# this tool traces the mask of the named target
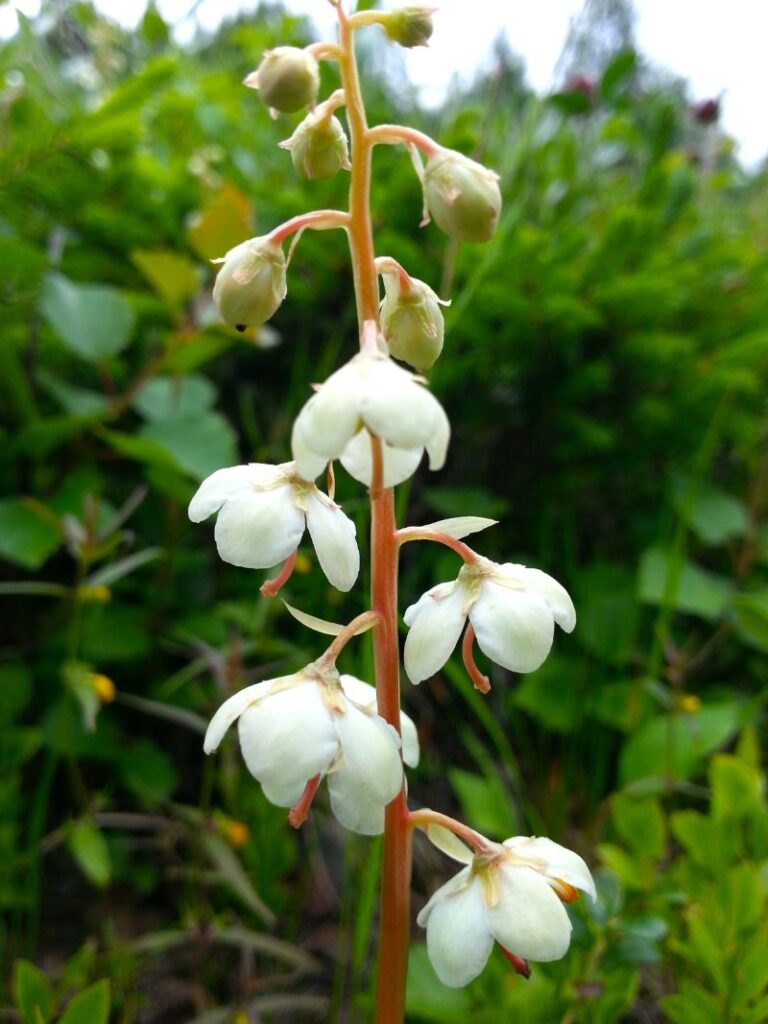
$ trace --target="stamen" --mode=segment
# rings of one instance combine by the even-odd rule
[[[475,630],[470,622],[465,632],[462,645],[462,654],[465,667],[469,675],[473,682],[474,688],[485,695],[490,691],[491,687],[490,681],[488,677],[480,671],[474,659],[473,646],[475,639]]]
[[[527,960],[512,953],[500,944],[499,947],[505,957],[513,967],[516,973],[526,979],[530,978],[531,973],[531,969]]]
[[[579,891],[572,885],[558,878],[549,878],[549,883],[562,902],[568,904],[575,902],[579,897]]]
[[[266,598],[271,598],[276,596],[291,576],[294,570],[297,557],[297,552],[295,552],[287,558],[279,572],[276,576],[264,582],[260,589],[261,595]]]
[[[296,829],[300,828],[307,816],[320,783],[321,779],[321,775],[319,774],[308,781],[301,796],[295,805],[289,810],[288,817],[288,821],[291,826]]]

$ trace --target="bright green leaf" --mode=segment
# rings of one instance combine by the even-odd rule
[[[497,839],[504,839],[514,834],[515,818],[509,799],[498,777],[487,778],[457,768],[449,770],[449,780],[458,797],[466,816],[480,832]]]
[[[191,247],[202,259],[210,260],[222,257],[232,248],[246,240],[252,235],[251,225],[253,213],[250,201],[246,195],[229,182],[225,182],[214,198],[198,213],[192,218],[187,233],[187,239]]]
[[[40,514],[35,503],[30,503],[21,498],[9,498],[0,500],[0,557],[29,570],[35,570],[41,567],[62,543],[63,537],[61,529],[56,526],[54,521]]]
[[[167,250],[133,250],[131,257],[145,278],[161,298],[172,308],[179,308],[195,295],[199,286],[199,278],[196,266],[190,259],[182,254]]]
[[[47,1022],[53,1013],[54,1001],[52,987],[46,976],[31,962],[19,959],[13,964],[12,986],[14,1003],[21,1013],[23,1024],[35,1024],[37,1013]]]
[[[109,286],[73,283],[58,273],[51,273],[45,278],[41,298],[41,309],[50,326],[61,338],[70,350],[91,362],[99,362],[116,355],[124,349],[130,340],[134,324],[134,315],[131,307],[119,291]]]
[[[212,383],[206,378],[196,375],[191,375],[184,377],[156,377],[145,385],[138,393],[133,403],[135,409],[148,420],[164,420],[187,416],[198,416],[210,409],[216,398],[216,392]]]
[[[108,884],[111,876],[111,864],[108,846],[101,831],[90,822],[82,821],[73,825],[67,836],[67,845],[74,858],[85,875],[96,887],[103,888]]]
[[[721,490],[686,480],[679,480],[673,492],[673,501],[676,509],[686,523],[706,545],[721,545],[732,539],[743,536],[747,529],[748,523],[747,510],[742,502]]]
[[[149,441],[168,452],[178,465],[195,479],[201,480],[219,468],[232,465],[237,461],[236,440],[232,427],[220,414],[210,412],[200,415],[189,415],[171,419],[155,420],[145,424],[140,433],[141,439]]]
[[[73,997],[67,1005],[60,1019],[59,1024],[108,1024],[110,1001],[110,992],[109,981],[105,979],[96,983]]]
[[[656,860],[660,859],[664,851],[666,842],[664,817],[658,801],[649,798],[639,799],[619,793],[611,799],[611,813],[618,833],[636,855],[650,857]]]
[[[639,572],[639,597],[644,602],[662,606],[668,604],[680,611],[714,621],[721,616],[731,596],[732,586],[726,578],[703,569],[688,560],[677,566],[667,553],[658,547],[646,551],[642,557]]]

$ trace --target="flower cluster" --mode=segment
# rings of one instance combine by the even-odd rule
[[[304,625],[335,637],[323,655],[297,671],[257,683],[229,696],[214,714],[204,740],[205,753],[213,753],[236,722],[243,761],[269,801],[289,809],[289,821],[300,826],[322,781],[326,781],[332,813],[345,828],[368,835],[423,826],[435,843],[464,867],[433,895],[419,916],[435,971],[447,986],[464,985],[481,971],[496,941],[522,972],[528,961],[561,958],[570,943],[571,923],[563,905],[583,890],[594,897],[594,885],[583,859],[548,839],[517,837],[496,844],[435,811],[408,811],[404,766],[417,766],[419,746],[414,722],[400,710],[398,633],[395,613],[398,548],[408,540],[432,540],[453,548],[464,560],[457,579],[433,587],[406,610],[405,671],[414,685],[441,671],[464,632],[463,659],[478,689],[490,686],[471,658],[473,642],[495,664],[513,672],[533,672],[551,651],[556,623],[567,633],[575,627],[575,609],[566,590],[547,573],[518,564],[493,562],[468,548],[460,539],[492,523],[469,515],[424,527],[396,528],[391,490],[413,475],[425,455],[432,471],[445,465],[450,439],[449,419],[425,380],[400,364],[426,373],[444,351],[443,303],[429,285],[386,256],[376,256],[367,207],[369,153],[378,144],[406,144],[421,182],[425,217],[456,242],[486,242],[495,234],[501,212],[501,193],[495,172],[415,131],[395,124],[367,127],[360,99],[351,33],[367,25],[378,25],[390,40],[406,47],[426,45],[432,31],[432,8],[416,4],[397,11],[362,10],[348,16],[338,0],[339,43],[275,47],[246,79],[274,115],[304,111],[304,117],[284,144],[298,174],[311,180],[351,172],[350,210],[311,210],[235,247],[222,257],[212,296],[224,322],[240,331],[266,323],[285,300],[287,267],[302,231],[342,229],[348,236],[357,290],[360,350],[314,389],[291,428],[291,460],[277,465],[253,463],[220,469],[203,481],[189,504],[189,518],[196,523],[216,514],[214,536],[222,560],[246,569],[282,568],[260,591],[273,597],[290,578],[304,533],[308,531],[325,578],[340,592],[351,591],[361,571],[356,525],[334,500],[334,462],[370,490],[372,607],[344,626],[287,607]],[[335,668],[349,640],[368,628],[373,630],[376,687]],[[390,889],[408,879],[408,857],[384,871],[383,902],[403,908],[408,900]],[[342,86],[319,104],[320,60],[338,61]],[[406,843],[385,844],[385,856],[402,856]],[[335,112],[346,105],[349,136]],[[455,837],[470,834],[472,850]]]

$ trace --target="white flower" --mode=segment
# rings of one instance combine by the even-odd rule
[[[466,866],[435,893],[418,916],[418,924],[427,928],[427,947],[431,962],[440,980],[449,987],[460,987],[474,979],[484,968],[495,941],[515,957],[543,962],[559,959],[566,953],[570,942],[571,923],[561,901],[572,902],[579,888],[595,899],[595,888],[590,872],[581,857],[547,838],[515,837],[498,844],[487,841],[487,850],[475,855],[452,836],[451,844],[436,843],[447,853]]]
[[[555,622],[566,632],[572,632],[576,621],[575,609],[569,595],[559,583],[542,571],[511,563],[499,564],[479,557],[475,563],[465,564],[457,580],[436,585],[407,610],[403,618],[410,628],[405,644],[404,659],[406,671],[412,682],[417,683],[435,673],[444,665],[454,648],[468,617],[474,629],[479,647],[491,660],[512,671],[524,673],[534,671],[543,663],[552,646]]]
[[[310,533],[322,569],[333,586],[342,591],[350,590],[358,575],[360,559],[355,534],[355,525],[330,498],[296,472],[295,464],[290,462],[281,465],[251,464],[220,469],[204,480],[190,503],[188,513],[192,522],[200,522],[218,510],[215,535],[218,551],[224,561],[247,568],[269,568],[279,564],[296,551],[306,528]]]
[[[393,448],[413,451],[427,449],[431,469],[439,469],[444,464],[450,432],[447,416],[439,403],[418,378],[401,368],[380,351],[365,351],[359,353],[326,380],[301,410],[293,428],[292,447],[298,470],[305,478],[314,479],[332,459],[340,458],[363,426]]]
[[[421,461],[424,452],[422,447],[411,449],[396,448],[384,442],[382,446],[383,468],[383,487],[388,488],[396,486],[412,476]],[[363,427],[347,445],[340,457],[340,461],[347,472],[355,479],[369,487],[372,483],[372,459],[371,436],[368,430]]]
[[[350,830],[372,835],[384,831],[384,807],[399,793],[403,780],[398,733],[376,713],[375,688],[351,676],[339,676],[335,669],[313,663],[299,673],[249,686],[229,698],[216,712],[205,735],[204,750],[208,754],[216,750],[229,727],[237,720],[242,753],[249,771],[260,782],[266,798],[278,806],[290,807],[298,801],[308,783],[319,774],[327,777],[332,810],[340,823]],[[409,764],[418,763],[418,743],[413,723],[405,714],[401,718],[404,760]]]

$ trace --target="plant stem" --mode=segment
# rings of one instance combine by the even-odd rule
[[[376,1024],[403,1024],[410,927],[410,897],[411,847],[404,787],[386,809],[380,910],[380,929],[375,1018]],[[397,627],[397,565],[398,553],[393,490],[383,488],[382,442],[372,437],[373,471],[371,494],[371,608],[381,617],[373,635],[374,658],[378,713],[400,733],[399,650]],[[345,97],[351,147],[351,172],[348,233],[361,341],[366,322],[378,324],[379,293],[370,216],[371,144],[362,98],[354,49],[352,27],[339,3],[339,65]]]

